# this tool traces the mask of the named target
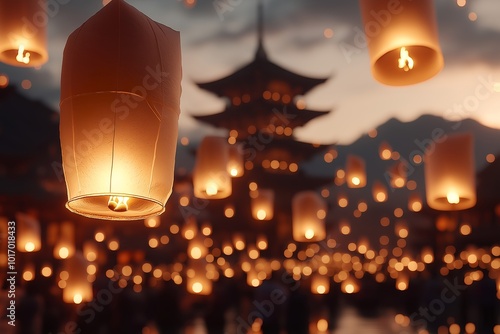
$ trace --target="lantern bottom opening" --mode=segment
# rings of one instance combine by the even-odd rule
[[[88,217],[93,218],[109,220],[137,220],[146,218],[163,213],[165,209],[164,204],[156,200],[149,198],[127,194],[111,193],[107,194],[97,194],[81,196],[72,198],[66,203],[66,207],[72,212]],[[110,197],[127,197],[127,210],[112,211],[109,206]]]
[[[413,61],[413,68],[408,70],[398,67],[401,54],[401,48],[396,48],[391,50],[372,60],[372,73],[374,78],[381,83],[392,86],[400,86],[416,84],[427,80],[433,77],[440,72],[444,65],[443,57],[440,50],[426,46],[416,45],[404,46]]]

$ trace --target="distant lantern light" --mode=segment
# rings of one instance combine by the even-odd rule
[[[159,226],[161,222],[160,216],[153,216],[145,219],[144,222],[145,226],[149,228],[155,228]]]
[[[93,299],[92,285],[87,278],[87,269],[88,263],[80,252],[76,252],[74,256],[69,259],[64,260],[63,269],[68,273],[68,277],[66,281],[66,285],[63,290],[63,298],[64,302],[69,303],[79,304],[83,302],[89,302]]]
[[[211,294],[212,290],[212,281],[207,278],[207,274],[206,263],[204,260],[194,260],[189,267],[190,274],[187,278],[187,291],[192,294],[203,295],[207,295]]]
[[[295,241],[304,242],[309,242],[323,240],[326,235],[324,218],[326,217],[322,212],[326,213],[326,204],[321,196],[312,191],[304,191],[296,194],[292,200],[292,216],[293,238]]]
[[[229,159],[227,167],[227,170],[231,176],[232,177],[239,177],[243,176],[244,172],[244,161],[242,153],[242,146],[239,144],[234,144],[229,146]]]
[[[406,182],[408,166],[406,166],[403,162],[399,161],[392,166],[391,166],[387,172],[389,177],[390,177],[390,184],[392,188],[402,188],[405,186]]]
[[[179,33],[150,19],[124,1],[111,1],[70,35],[64,51],[61,80],[61,118],[60,127],[63,167],[68,193],[67,208],[71,211],[87,217],[114,220],[131,220],[144,218],[162,213],[172,191],[181,89],[181,62]]]
[[[21,252],[35,252],[41,250],[41,232],[40,225],[39,221],[35,218],[27,214],[23,213],[18,213],[14,216],[16,217],[17,229],[16,234],[17,232],[17,250]],[[10,226],[5,221],[6,226]]]
[[[410,194],[408,201],[408,208],[410,211],[417,212],[421,211],[422,207],[422,200],[419,194],[414,192],[415,193]]]
[[[261,189],[257,190],[255,196],[251,197],[251,205],[252,215],[254,219],[263,221],[264,220],[272,220],[274,213],[274,190],[270,189]]]
[[[330,280],[328,276],[318,275],[320,274],[316,274],[311,277],[311,292],[314,294],[325,294],[329,293],[330,287]]]
[[[72,222],[66,221],[61,224],[60,227],[59,239],[55,245],[53,254],[56,259],[65,259],[69,258],[73,256],[75,252],[75,235],[74,226]]]
[[[376,181],[373,183],[372,190],[372,194],[375,201],[380,203],[382,202],[386,202],[388,198],[388,192],[387,187],[385,187],[380,181]]]
[[[433,209],[446,211],[467,209],[472,207],[476,204],[475,169],[473,149],[473,139],[471,134],[457,134],[459,135],[448,136],[445,141],[435,144],[435,147],[427,152],[424,160],[425,164],[426,197],[428,205]]]
[[[24,0],[22,1],[0,1],[0,30],[3,32],[0,35],[0,61],[12,66],[25,67],[39,67],[48,61],[47,40],[47,28],[48,18],[46,1],[30,0]]]
[[[359,156],[349,155],[347,158],[346,166],[345,170],[345,174],[347,182],[347,186],[350,188],[361,188],[366,186],[366,180],[365,163],[363,159]]]
[[[232,191],[231,177],[227,170],[229,159],[229,148],[224,138],[209,136],[203,139],[198,149],[195,166],[193,172],[194,195],[199,198],[210,199],[220,199],[228,197]]]
[[[368,45],[372,75],[378,81],[387,85],[398,86],[415,84],[426,80],[436,75],[445,66],[438,38],[438,31],[435,17],[434,2],[430,0],[408,1],[403,4],[395,3],[390,0],[375,1],[371,0],[360,0],[361,11],[366,37],[370,41]]]
[[[382,160],[390,160],[392,156],[392,149],[390,145],[386,142],[385,141],[381,143],[379,147],[379,155]]]

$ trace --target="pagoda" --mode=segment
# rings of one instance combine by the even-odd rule
[[[193,115],[197,120],[217,128],[227,129],[229,134],[228,143],[240,146],[240,151],[243,155],[245,171],[243,177],[233,178],[233,191],[231,196],[224,200],[211,201],[207,209],[215,229],[218,224],[225,233],[244,231],[248,239],[261,233],[273,238],[268,252],[273,254],[282,253],[283,246],[291,240],[291,201],[294,194],[304,190],[315,190],[333,181],[329,178],[320,178],[309,175],[301,168],[301,164],[321,152],[326,150],[329,146],[298,141],[294,134],[295,128],[303,126],[311,120],[329,113],[328,111],[307,110],[303,97],[313,88],[325,82],[327,78],[310,78],[292,72],[270,61],[263,46],[263,16],[262,3],[258,5],[258,45],[253,61],[226,77],[211,82],[197,83],[199,87],[227,100],[226,108],[222,112],[205,115]],[[251,217],[249,187],[250,183],[256,183],[259,189],[273,189],[275,196],[273,220],[268,221],[257,221]],[[224,215],[224,208],[229,205],[234,206],[234,216],[229,218]]]

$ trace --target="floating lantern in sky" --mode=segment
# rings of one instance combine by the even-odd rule
[[[232,191],[231,177],[227,170],[229,159],[229,149],[225,139],[221,137],[208,136],[203,139],[199,146],[196,158],[196,163],[193,172],[193,177],[194,195],[199,198],[212,199],[220,199],[228,197]]]
[[[60,126],[63,167],[68,193],[67,207],[70,211],[89,217],[116,220],[133,220],[161,214],[172,191],[181,88],[181,62],[179,33],[150,19],[124,1],[112,1],[69,36],[64,52],[61,81],[61,119]]]
[[[48,58],[47,43],[47,27],[48,19],[45,0],[24,0],[20,1],[0,1],[0,32],[0,61],[12,66],[25,67],[37,67],[42,65],[47,62]]]
[[[387,201],[388,197],[388,192],[387,187],[385,187],[380,181],[376,181],[373,183],[372,190],[372,194],[375,201],[380,203],[383,202]]]
[[[352,155],[348,155],[347,158],[346,167],[345,174],[346,172],[347,186],[350,188],[361,188],[366,185],[366,181],[365,162],[361,157]]]
[[[27,214],[23,213],[16,213],[17,233],[17,247],[18,251],[23,252],[33,252],[41,250],[41,235],[40,224],[37,219]],[[6,226],[12,226],[7,224],[7,220],[6,222]]]
[[[433,209],[446,211],[467,209],[473,207],[476,203],[475,168],[473,149],[473,139],[471,134],[460,134],[449,136],[443,141],[435,144],[432,150],[427,151],[424,159],[425,165],[425,174],[426,196],[428,205]]]
[[[74,227],[72,223],[68,221],[61,223],[59,234],[59,237],[57,242],[54,247],[54,257],[57,259],[64,259],[72,257],[75,252],[75,234]]]
[[[241,144],[232,144],[234,145],[229,145],[229,159],[227,167],[227,170],[231,176],[232,177],[239,177],[243,176],[244,172],[244,164],[242,152]]]
[[[63,298],[64,302],[69,303],[79,304],[83,302],[89,302],[93,299],[92,285],[87,278],[87,267],[88,263],[80,252],[77,252],[73,257],[66,259],[63,265],[63,268],[68,274],[65,287],[63,290]]]
[[[432,0],[407,1],[377,0],[360,0],[361,11],[370,57],[371,70],[374,78],[381,83],[394,86],[410,85],[424,81],[436,75],[445,66],[438,38],[438,31],[435,16],[434,4]]]
[[[270,189],[259,189],[255,191],[255,195],[251,199],[251,205],[252,215],[254,219],[259,220],[272,220],[274,213],[274,190]]]
[[[326,294],[329,292],[330,288],[330,280],[328,276],[318,275],[320,274],[316,274],[311,277],[311,292],[314,294]]]
[[[325,227],[326,205],[322,197],[315,192],[311,191],[304,191],[296,194],[292,200],[292,208],[293,240],[301,242],[307,242],[323,240],[326,235]]]

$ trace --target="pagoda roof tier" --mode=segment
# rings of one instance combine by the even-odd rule
[[[242,103],[238,105],[233,104],[221,112],[207,115],[194,115],[193,117],[198,120],[218,128],[223,128],[231,130],[236,130],[241,138],[245,138],[258,130],[267,129],[274,132],[276,127],[280,126],[284,128],[287,127],[293,129],[304,125],[313,119],[327,114],[331,111],[318,111],[306,109],[300,109],[294,104],[280,104],[260,97],[247,103]],[[249,127],[254,130],[249,131]]]
[[[321,145],[308,143],[297,141],[293,138],[289,137],[272,137],[268,134],[264,134],[260,142],[258,135],[254,136],[256,140],[249,141],[249,140],[241,142],[242,143],[244,159],[251,162],[256,166],[261,166],[265,171],[283,174],[296,174],[298,165],[300,163],[308,160],[320,152],[325,150],[331,146],[327,145]]]
[[[221,97],[240,97],[245,94],[253,96],[260,95],[266,91],[289,95],[292,98],[298,95],[303,95],[316,86],[325,82],[328,78],[313,78],[300,75],[289,71],[280,66],[269,61],[265,52],[257,52],[254,60],[250,63],[240,68],[228,76],[217,80],[203,83],[196,83],[200,88],[211,92]]]

